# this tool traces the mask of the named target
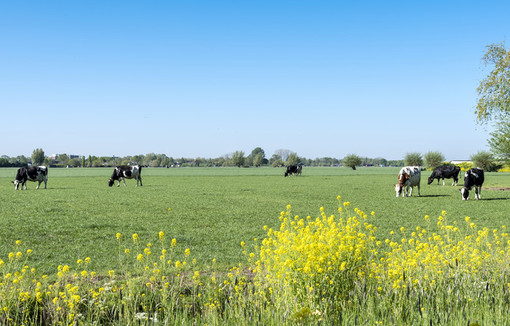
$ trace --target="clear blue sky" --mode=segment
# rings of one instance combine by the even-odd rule
[[[217,157],[240,150],[248,154],[256,147],[261,146],[269,158],[277,149],[288,149],[308,158],[329,156],[339,158],[351,153],[364,157],[402,159],[407,152],[441,151],[447,159],[467,159],[476,152],[487,149],[488,129],[475,123],[476,87],[489,70],[480,63],[487,44],[506,41],[508,46],[510,35],[510,1],[198,1],[0,1],[0,155],[31,155],[34,148],[43,148],[47,155],[56,153],[124,156],[154,152],[176,157]]]

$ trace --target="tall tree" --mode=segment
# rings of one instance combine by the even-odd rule
[[[487,51],[481,60],[485,66],[493,66],[492,70],[486,78],[481,81],[477,89],[479,99],[475,111],[478,122],[485,123],[492,119],[499,119],[510,116],[510,50],[506,50],[504,42],[500,44],[491,44],[487,46]]]
[[[299,163],[299,158],[296,153],[291,153],[288,157],[286,161],[286,166],[295,165]]]
[[[250,155],[253,157],[254,157],[259,154],[263,155],[262,156],[262,160],[263,159],[265,158],[265,154],[264,150],[260,147],[255,147],[257,148],[253,149]]]
[[[44,152],[42,148],[38,148],[34,150],[31,156],[33,166],[34,165],[39,165],[43,163],[45,157]]]
[[[240,167],[244,165],[245,160],[244,153],[243,151],[237,151],[233,153],[232,158],[232,163],[236,166]]]
[[[284,162],[288,160],[287,159],[292,152],[293,151],[291,151],[287,149],[279,149],[275,151],[275,154],[279,156]]]
[[[253,165],[257,167],[261,166],[262,165],[264,160],[263,153],[257,153],[253,158]]]
[[[492,152],[496,158],[501,160],[505,162],[506,164],[510,164],[510,118],[506,118],[498,124],[496,128],[490,135],[491,137],[488,141]]]

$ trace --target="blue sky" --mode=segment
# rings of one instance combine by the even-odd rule
[[[510,36],[509,1],[192,1],[0,1],[0,67],[1,155],[31,155],[34,148],[43,148],[46,154],[62,153],[123,156],[154,152],[176,157],[218,157],[240,150],[248,154],[256,147],[262,147],[269,158],[277,149],[288,149],[308,158],[329,156],[339,158],[351,153],[366,157],[402,158],[409,152],[441,151],[447,159],[466,159],[480,150],[487,150],[488,128],[475,123],[476,87],[489,70],[480,63],[487,44],[507,42]]]

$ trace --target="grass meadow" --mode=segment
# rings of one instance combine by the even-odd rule
[[[326,301],[326,289],[317,304],[312,298],[306,305],[272,310],[284,314],[264,317],[260,302],[244,303],[244,308],[236,308],[229,317],[225,302],[234,300],[238,285],[248,267],[239,270],[239,263],[247,260],[246,246],[261,250],[260,241],[269,236],[267,230],[285,230],[282,220],[296,216],[318,218],[338,214],[339,207],[350,202],[351,215],[370,219],[370,225],[377,226],[377,239],[399,242],[403,231],[432,227],[424,216],[434,220],[439,216],[447,217],[450,225],[465,224],[467,220],[481,228],[500,229],[509,224],[510,191],[489,189],[510,187],[510,174],[487,172],[481,201],[475,201],[473,193],[468,201],[462,201],[458,186],[451,186],[451,180],[446,180],[447,185],[426,184],[430,171],[422,171],[421,196],[408,198],[396,198],[393,186],[399,168],[360,168],[354,171],[346,168],[304,168],[302,176],[284,178],[282,168],[181,168],[177,169],[145,168],[142,173],[144,187],[137,187],[134,180],[126,180],[127,186],[109,188],[106,184],[113,168],[49,169],[48,189],[35,190],[36,183],[27,182],[28,190],[16,191],[10,181],[14,179],[16,169],[0,169],[0,258],[15,269],[25,270],[30,267],[35,279],[44,275],[47,284],[73,284],[71,279],[91,275],[94,284],[115,274],[127,279],[143,272],[129,271],[124,252],[140,250],[147,245],[145,253],[156,244],[165,250],[174,248],[176,257],[168,265],[189,259],[189,273],[224,276],[226,288],[229,284],[235,287],[230,297],[217,303],[222,310],[213,316],[196,307],[214,305],[215,299],[208,303],[194,301],[179,307],[175,302],[167,312],[154,296],[148,301],[134,303],[132,313],[127,315],[114,304],[103,317],[85,316],[76,306],[86,304],[78,299],[70,308],[71,293],[65,292],[70,298],[60,311],[44,305],[34,296],[32,309],[41,311],[34,323],[53,321],[66,324],[96,323],[96,317],[103,323],[123,324],[136,316],[142,318],[140,322],[154,322],[157,314],[162,324],[177,324],[192,321],[199,324],[218,324],[223,323],[250,324],[258,318],[245,305],[257,307],[259,322],[263,324],[321,322],[354,324],[363,322],[364,309],[373,309],[369,324],[385,323],[406,324],[406,319],[400,320],[403,311],[391,313],[396,307],[389,305],[387,315],[372,306],[354,309],[352,300],[346,299],[342,309],[357,311],[358,315],[335,313],[333,321],[311,307]],[[20,322],[27,322],[18,305],[7,303],[5,295],[0,301],[4,306],[5,318]],[[452,313],[453,322],[484,321],[484,307],[480,304],[472,317],[463,310],[458,316]],[[420,310],[418,315],[409,315],[421,324],[437,323],[448,318],[429,315],[426,319]],[[509,297],[506,278],[497,296],[504,307]],[[162,233],[165,239],[175,239],[178,246],[160,244]],[[364,275],[354,263],[351,272],[359,277]],[[76,271],[74,276],[64,277],[66,267]],[[52,290],[57,285],[52,285],[45,295],[50,302]],[[504,277],[508,277],[508,252],[506,257]],[[232,273],[239,275],[233,284],[228,281]],[[174,278],[185,274],[167,270]],[[193,289],[194,278],[190,278],[187,287]],[[15,265],[18,251],[20,258],[19,266]],[[274,291],[266,289],[265,298]],[[147,284],[155,284],[154,275]],[[186,296],[177,290],[177,298]],[[272,243],[285,243],[281,238]],[[82,264],[87,259],[86,271]],[[253,284],[253,296],[257,293]],[[52,307],[57,306],[54,297]],[[24,253],[29,248],[30,256]],[[351,278],[344,281],[354,283]],[[312,292],[311,287],[302,286]]]

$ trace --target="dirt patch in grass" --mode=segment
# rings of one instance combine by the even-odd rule
[[[485,190],[503,191],[510,191],[510,187],[491,187],[487,188],[482,188]]]

